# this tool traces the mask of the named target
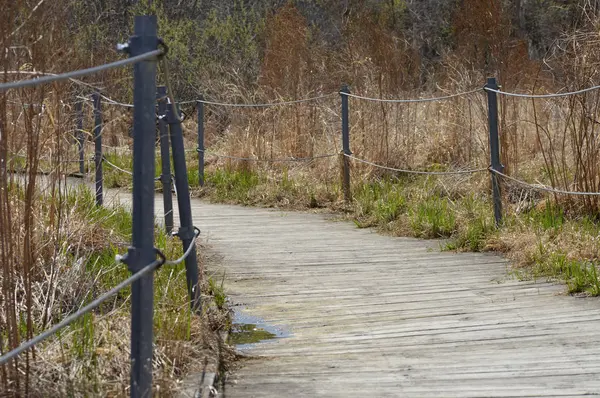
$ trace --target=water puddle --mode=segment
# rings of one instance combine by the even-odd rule
[[[291,334],[287,330],[268,324],[263,320],[257,317],[243,313],[241,309],[234,312],[234,322],[228,340],[230,344],[235,345],[237,349],[242,350],[250,348],[257,344],[266,342],[281,338],[289,337]]]
[[[236,346],[254,344],[259,342],[276,338],[276,335],[256,326],[256,324],[234,324],[230,336],[230,342]]]

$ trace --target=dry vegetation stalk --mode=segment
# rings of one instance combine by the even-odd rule
[[[129,69],[88,77],[83,85],[67,82],[28,89],[3,92],[0,100],[0,353],[6,353],[83,306],[128,276],[126,267],[114,264],[114,254],[124,252],[131,233],[131,216],[124,208],[99,208],[94,205],[93,195],[85,188],[73,188],[66,175],[79,169],[71,160],[79,158],[75,141],[75,102],[89,96],[93,87],[106,90],[130,81]],[[129,383],[129,291],[124,291],[53,338],[0,367],[0,396],[126,396]],[[156,274],[156,347],[154,361],[155,392],[167,397],[176,392],[187,373],[216,370],[214,360],[220,348],[214,331],[227,323],[226,308],[209,308],[201,318],[190,314],[185,279],[185,270],[180,266]],[[109,57],[80,53],[68,45],[73,34],[65,24],[76,2],[66,1],[16,2],[3,0],[0,24],[4,58],[0,62],[3,71],[24,71],[26,74],[3,73],[3,81],[30,78],[28,72],[59,72],[88,67],[120,55],[113,53]],[[131,123],[131,111],[108,108],[105,114],[108,119],[103,132],[111,151],[121,153],[123,144],[132,144],[128,136]],[[171,259],[181,255],[181,244],[176,240],[157,232],[158,245]],[[86,152],[90,154],[91,103],[84,101],[84,112],[88,142]],[[97,53],[107,53],[103,47]]]

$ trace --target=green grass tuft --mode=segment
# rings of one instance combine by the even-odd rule
[[[354,194],[356,222],[362,226],[384,225],[394,221],[407,210],[407,200],[401,183],[388,179],[359,185]]]
[[[427,238],[441,238],[450,237],[457,230],[456,217],[455,213],[451,208],[449,199],[433,196],[418,202],[416,206],[410,209],[409,214],[410,225],[416,237]]]
[[[214,171],[206,174],[206,182],[214,188],[214,200],[229,202],[234,201],[244,204],[247,204],[251,195],[251,191],[259,185],[260,181],[259,175],[249,170],[244,169],[240,170],[235,170],[227,169],[218,169]]]
[[[553,280],[561,280],[566,281],[569,293],[586,293],[593,296],[600,296],[600,280],[598,279],[597,268],[598,264],[596,262],[575,260],[569,258],[565,253],[559,252],[553,252],[549,253],[545,250],[544,246],[540,244],[534,259],[534,265],[532,271],[533,276],[538,278],[543,277]]]
[[[557,229],[561,227],[565,222],[565,218],[564,209],[563,209],[549,201],[548,201],[543,209],[539,210],[535,209],[530,210],[527,214],[531,223],[535,226],[542,228],[544,230]]]
[[[225,274],[220,283],[214,279],[209,277],[208,281],[209,287],[209,292],[212,296],[216,306],[220,309],[224,309],[226,304],[226,295],[224,289],[224,284]]]

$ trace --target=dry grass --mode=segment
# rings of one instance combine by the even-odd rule
[[[63,221],[57,235],[44,239],[38,237],[40,255],[29,288],[20,273],[0,275],[0,283],[5,284],[8,278],[14,282],[14,309],[19,321],[17,338],[27,339],[26,314],[31,316],[32,334],[36,334],[62,319],[128,276],[126,266],[114,264],[114,254],[125,252],[131,229],[131,217],[125,209],[95,208],[93,195],[85,188],[81,187],[70,192],[62,191],[63,205],[56,208],[64,210]],[[75,395],[98,396],[120,396],[128,394],[129,376],[129,336],[130,310],[129,291],[125,290],[107,303],[46,342],[38,345],[29,360],[27,396],[71,396]],[[227,325],[226,313],[210,305],[211,296],[205,296],[207,313],[199,318],[190,312],[185,279],[185,270],[182,266],[161,269],[155,277],[155,322],[154,389],[162,396],[170,396],[178,390],[184,377],[191,372],[216,371],[216,359],[221,349],[218,332]],[[169,258],[179,257],[182,251],[178,241],[157,230],[157,244]],[[46,225],[50,215],[45,205],[51,201],[46,194],[38,193],[34,202],[42,204],[33,215],[36,222],[36,231]],[[10,397],[24,394],[22,386],[10,379],[3,389]],[[15,204],[22,200],[22,189],[15,185],[10,196]],[[11,363],[20,374],[28,369],[23,361]],[[0,320],[7,321],[7,306],[0,307]],[[31,305],[27,306],[27,287],[31,292]],[[11,301],[2,293],[0,301],[4,303]],[[7,329],[2,334],[3,339],[9,337]]]
[[[125,251],[131,235],[131,215],[122,208],[97,208],[93,196],[88,190],[72,190],[65,176],[78,168],[76,164],[64,162],[77,158],[74,105],[80,95],[88,95],[91,88],[70,82],[30,89],[5,92],[0,96],[0,336],[0,352],[5,353],[76,311],[130,275],[125,266],[114,264],[114,255]],[[0,396],[126,396],[129,384],[129,291],[124,292],[53,337],[0,368]],[[156,274],[155,351],[153,366],[156,393],[162,396],[174,395],[187,373],[216,370],[216,358],[223,349],[218,336],[219,329],[226,326],[226,309],[216,310],[209,295],[205,298],[207,312],[200,318],[190,314],[183,266],[162,269]],[[2,70],[7,71],[66,71],[99,63],[99,59],[84,59],[65,47],[73,34],[64,23],[69,17],[69,2],[42,2],[35,13],[29,3],[4,1],[0,36],[3,40]],[[110,147],[131,143],[127,136],[132,115],[106,106],[103,140]],[[180,242],[157,230],[157,244],[171,259],[182,253]],[[122,84],[112,72],[86,79],[86,84],[107,89]],[[84,103],[85,134],[91,138],[91,104]],[[3,74],[5,81],[29,78],[27,74]],[[93,153],[89,140],[86,147],[87,159]]]
[[[235,162],[207,154],[207,187],[194,192],[217,201],[294,208],[325,208],[344,211],[360,226],[376,226],[389,233],[431,238],[451,238],[450,248],[462,250],[500,250],[535,274],[567,279],[574,292],[588,289],[595,294],[598,253],[598,199],[567,199],[540,194],[503,184],[506,224],[498,231],[492,226],[488,175],[460,178],[411,178],[353,163],[352,176],[355,202],[344,205],[339,187],[339,159],[333,158],[304,164]],[[485,75],[497,75],[508,90],[541,93],[587,87],[598,83],[598,29],[594,20],[571,37],[564,37],[557,51],[542,62],[528,60],[526,45],[511,38],[508,20],[498,1],[483,5],[473,0],[464,4],[471,12],[458,14],[454,23],[460,36],[453,54],[440,54],[440,67],[422,68],[418,54],[404,35],[385,28],[385,22],[373,20],[367,15],[341,32],[347,45],[332,52],[312,40],[309,25],[291,3],[270,18],[265,35],[265,55],[256,84],[220,84],[220,100],[234,102],[268,102],[336,91],[343,81],[350,84],[353,92],[374,97],[401,98],[442,95],[483,86]],[[74,122],[73,103],[83,91],[72,83],[3,94],[0,98],[0,192],[0,253],[2,285],[0,323],[0,351],[6,351],[72,311],[95,294],[96,281],[107,277],[107,269],[94,269],[96,258],[128,241],[125,234],[103,224],[115,214],[96,218],[92,204],[83,212],[63,194],[64,175],[77,167],[60,160],[77,158],[72,138]],[[423,170],[452,170],[486,166],[489,162],[486,101],[483,92],[444,102],[420,104],[384,104],[350,100],[351,147],[356,156],[387,166]],[[500,98],[502,158],[509,174],[529,181],[565,189],[598,191],[600,142],[596,140],[600,94],[594,92],[564,99],[534,100]],[[2,368],[0,383],[15,395],[33,395],[38,390],[63,395],[104,391],[117,395],[126,393],[127,334],[121,326],[128,316],[126,296],[50,343],[21,361]],[[206,146],[215,153],[263,159],[312,156],[340,152],[340,100],[333,97],[313,103],[281,108],[247,109],[206,106]],[[4,70],[68,70],[99,61],[97,53],[84,60],[62,46],[71,33],[60,23],[68,18],[68,2],[46,3],[41,14],[6,1],[0,32],[5,46]],[[168,288],[159,302],[155,370],[163,393],[175,387],[181,374],[200,364],[192,359],[213,343],[204,341],[203,322],[185,316],[185,292],[170,298]],[[128,166],[130,111],[108,106],[105,110],[104,144],[115,160],[123,156],[122,166]],[[118,73],[93,77],[88,83],[121,92],[125,82]],[[106,169],[106,181],[113,186],[129,186],[129,177]],[[193,117],[185,121],[187,148],[194,149],[196,125]],[[29,177],[21,190],[16,188],[9,170],[20,169]],[[182,335],[175,341],[160,333],[165,324],[175,324]],[[92,130],[90,103],[85,103],[85,129],[89,139]],[[195,156],[189,156],[190,184],[197,184]],[[178,272],[159,282],[182,289]],[[47,171],[49,184],[41,188],[37,173]],[[12,33],[24,20],[26,28]],[[124,270],[112,270],[113,274],[125,276]],[[85,153],[93,154],[89,141]],[[27,50],[12,49],[13,44]]]

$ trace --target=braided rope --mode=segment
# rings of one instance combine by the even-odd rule
[[[134,174],[130,171],[123,169],[109,161],[105,156],[104,158],[103,156],[102,161],[106,163],[113,168],[129,175],[133,175]]]
[[[348,158],[357,161],[357,162],[365,164],[381,169],[409,174],[426,175],[451,175],[472,174],[480,172],[487,171],[489,168],[480,168],[474,169],[453,171],[445,172],[423,171],[403,169],[389,167],[377,164],[376,163],[361,159],[349,154],[343,154]]]
[[[269,163],[286,162],[309,162],[314,160],[330,158],[338,155],[336,154],[328,154],[315,156],[311,157],[301,158],[285,158],[263,159],[247,157],[240,157],[236,156],[219,154],[211,151],[201,150],[197,149],[196,152],[205,152],[217,157],[222,158],[234,160],[246,161],[263,162]]]
[[[211,105],[229,107],[256,108],[275,107],[279,106],[283,106],[301,103],[311,102],[331,97],[337,95],[337,93],[332,93],[330,94],[322,95],[303,99],[287,101],[276,102],[268,103],[245,104],[227,103],[214,101],[202,100],[196,100],[181,102],[181,104],[200,103]]]
[[[395,103],[416,103],[433,102],[446,100],[458,97],[466,96],[475,93],[479,92],[483,90],[483,88],[478,88],[473,90],[450,95],[437,97],[417,99],[385,99],[362,96],[344,92],[340,92],[339,94],[354,98],[372,102]]]
[[[591,192],[569,191],[557,189],[543,185],[534,185],[523,181],[513,177],[507,175],[499,171],[489,168],[490,172],[515,183],[533,190],[542,191],[563,195],[586,196],[600,196],[600,192]]]
[[[570,96],[581,94],[592,91],[600,89],[600,86],[595,86],[572,92],[560,93],[546,94],[540,95],[526,94],[506,92],[499,90],[494,89],[487,87],[484,88],[485,91],[492,92],[501,95],[513,97],[526,98],[533,99],[550,98],[554,98]]]

